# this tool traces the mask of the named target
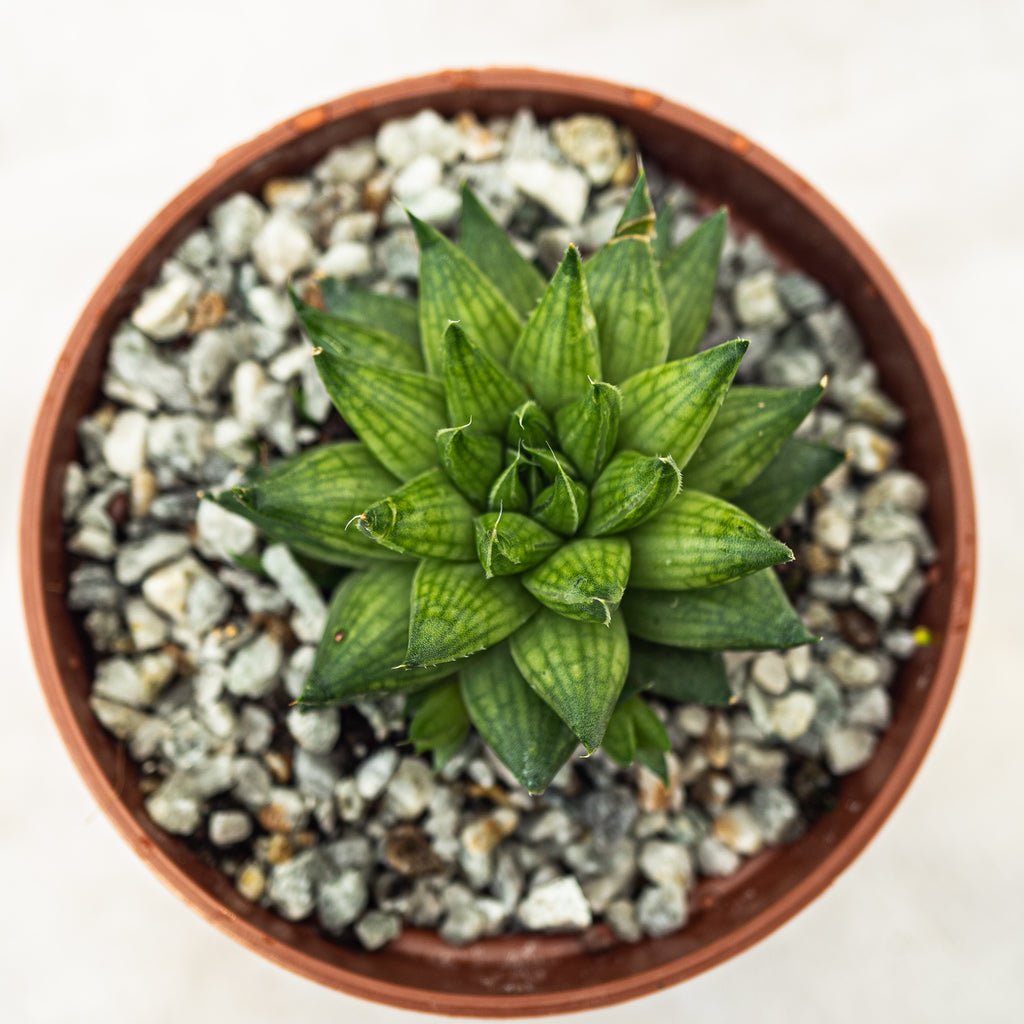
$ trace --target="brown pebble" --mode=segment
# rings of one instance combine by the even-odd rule
[[[812,573],[823,574],[834,572],[838,565],[838,558],[821,545],[812,542],[805,545],[800,554],[800,560],[803,566]]]
[[[865,651],[872,650],[879,644],[879,629],[877,623],[869,616],[859,609],[852,607],[847,607],[836,612],[836,620],[839,631],[843,638],[855,648]]]
[[[400,874],[408,876],[418,876],[437,873],[443,869],[444,863],[432,849],[428,838],[417,826],[410,824],[402,824],[390,830],[386,837],[384,845],[384,857],[390,867]]]
[[[226,301],[221,294],[214,292],[206,292],[200,296],[197,301],[187,328],[187,334],[194,335],[216,326],[222,321],[227,311]]]
[[[731,730],[727,719],[724,715],[716,714],[713,718],[710,726],[702,742],[702,748],[709,764],[715,768],[724,768],[729,764],[731,751]]]
[[[119,490],[112,495],[108,501],[106,506],[106,510],[112,521],[118,528],[122,528],[126,523],[129,517],[130,504],[127,491]]]
[[[387,171],[378,171],[365,182],[362,193],[362,203],[365,208],[376,213],[380,213],[386,204],[391,193],[391,173]]]
[[[236,888],[241,895],[252,902],[259,900],[263,894],[265,888],[266,878],[264,872],[257,864],[250,862],[243,866],[236,879]]]
[[[284,784],[290,781],[292,773],[291,759],[287,755],[274,750],[265,753],[263,759],[267,767],[278,783]]]
[[[270,836],[266,846],[266,858],[272,864],[279,864],[284,863],[291,859],[294,853],[294,848],[291,839],[282,833],[278,832]]]

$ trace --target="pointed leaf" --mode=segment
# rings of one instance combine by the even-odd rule
[[[665,261],[672,249],[672,231],[676,215],[675,203],[670,201],[663,203],[656,213],[655,226],[655,233],[652,245],[656,259],[659,265]]]
[[[473,725],[487,744],[531,794],[541,794],[576,748],[576,738],[544,701],[535,694],[517,669],[506,642],[483,654],[462,669],[459,674],[463,698]]]
[[[528,387],[541,405],[551,411],[574,400],[586,391],[589,379],[600,379],[601,369],[597,329],[578,250],[571,245],[513,349],[510,368]]]
[[[326,389],[338,411],[384,467],[402,480],[406,480],[437,464],[435,433],[446,424],[444,396],[440,382],[423,374],[397,370],[330,354],[325,350],[316,356],[317,367]]]
[[[408,729],[408,736],[418,754],[432,752],[434,771],[441,771],[447,763],[461,748],[468,734],[470,722],[462,697],[458,679],[452,678],[410,695],[407,701],[406,712],[413,714]]]
[[[547,558],[562,542],[561,538],[527,516],[513,512],[487,512],[475,520],[477,557],[487,577],[513,575],[534,567]]]
[[[408,612],[415,570],[413,565],[378,565],[368,570],[349,573],[336,591],[329,608],[325,632],[317,651],[312,669],[299,702],[305,706],[321,706],[341,703],[363,695],[414,689],[446,673],[442,670],[410,670],[396,667],[404,660],[409,630]]]
[[[707,650],[745,650],[783,648],[801,645],[815,640],[789,603],[773,569],[766,569],[736,581],[713,588],[675,592],[628,589],[622,606],[631,634],[635,637],[673,646]]]
[[[775,457],[750,484],[732,497],[733,502],[770,528],[774,528],[789,517],[800,502],[844,461],[845,454],[837,449],[791,437]]]
[[[711,310],[727,223],[727,212],[723,209],[710,217],[664,259],[661,266],[661,275],[671,323],[671,335],[669,358],[675,360],[691,355],[698,347],[706,330]]]
[[[637,178],[632,191],[616,227],[614,238],[635,237],[650,241],[654,238],[656,215],[647,184],[645,172],[641,171]]]
[[[607,380],[619,383],[641,371],[663,363],[668,355],[670,328],[668,310],[650,240],[634,235],[614,237],[586,263],[586,279],[600,340],[600,356],[603,373]]]
[[[564,616],[574,619],[608,624],[622,598],[630,570],[630,545],[622,538],[577,539],[564,545],[547,560],[523,576],[523,585],[544,605]]]
[[[563,452],[570,458],[582,477],[589,482],[593,481],[605,466],[614,451],[618,435],[622,398],[618,387],[604,382],[593,382],[588,390],[581,398],[557,411],[555,419],[559,443]]]
[[[679,494],[680,486],[680,472],[671,456],[650,456],[631,451],[622,451],[615,456],[594,484],[591,494],[591,507],[584,531],[589,536],[605,536],[630,530],[656,515]]]
[[[401,556],[382,549],[353,528],[346,529],[351,519],[370,503],[393,489],[399,481],[382,467],[362,443],[347,441],[309,449],[294,457],[274,463],[269,469],[254,472],[244,484],[209,496],[210,500],[254,523],[269,539],[285,543],[296,552],[334,565],[363,566],[379,559],[400,560]]]
[[[746,513],[725,501],[690,489],[686,489],[656,516],[628,534],[633,555],[629,586],[657,590],[681,590],[716,586],[793,559],[792,551]]]
[[[462,204],[459,226],[459,245],[469,258],[482,270],[522,317],[529,315],[545,288],[545,280],[536,267],[519,252],[507,234],[495,221],[468,185],[464,183],[461,190]]]
[[[619,449],[631,449],[651,455],[672,455],[680,469],[684,469],[710,427],[728,391],[736,371],[749,343],[742,340],[728,342],[688,358],[664,364],[636,375],[622,385],[622,409],[618,442]]]
[[[621,766],[626,767],[637,761],[659,776],[663,782],[667,782],[667,769],[664,754],[671,749],[671,743],[663,723],[642,698],[634,693],[620,701],[612,715],[602,745],[606,753]]]
[[[553,483],[538,493],[531,508],[531,515],[539,522],[563,536],[573,536],[587,516],[589,504],[589,494],[585,487],[571,477],[563,463],[556,457]]]
[[[773,389],[756,387],[737,387],[730,391],[712,425],[687,467],[686,486],[728,498],[738,493],[755,480],[779,452],[783,445],[819,400],[824,390],[822,385],[816,384],[805,387]]]
[[[475,511],[440,469],[435,468],[418,476],[393,493],[369,506],[357,519],[359,529],[378,544],[401,554],[466,562],[475,556],[474,529]]]
[[[292,290],[291,297],[304,332],[313,346],[322,348],[333,354],[400,370],[422,372],[424,368],[420,352],[402,339],[378,329],[366,327],[322,311],[305,303]]]
[[[536,693],[550,705],[591,753],[599,746],[625,680],[629,661],[629,640],[621,615],[614,614],[609,625],[571,620],[545,607],[511,637],[511,651],[519,670]]]
[[[410,217],[420,248],[419,303],[420,328],[424,357],[430,372],[439,373],[442,366],[444,333],[450,321],[457,320],[478,345],[502,365],[506,364],[522,328],[515,310],[473,261],[442,234],[410,213]]]
[[[719,652],[687,650],[634,640],[631,649],[629,682],[637,687],[682,703],[694,703],[710,706],[728,706],[735,699],[728,683],[723,657]]]
[[[529,508],[530,500],[522,476],[525,466],[521,452],[517,450],[492,485],[488,498],[488,508],[493,511],[525,512]]]
[[[538,608],[536,603],[516,578],[498,577],[488,580],[477,562],[457,563],[425,559],[418,568],[414,580],[406,663],[412,666],[445,664],[470,655],[499,643],[529,619]]]
[[[549,444],[554,434],[554,429],[550,418],[534,399],[530,399],[514,410],[507,419],[506,440],[510,447],[515,448],[520,445],[534,447],[539,447]]]
[[[510,411],[526,401],[527,396],[521,386],[490,356],[467,336],[461,325],[452,322],[444,333],[443,379],[449,415],[453,423],[471,422],[481,430],[500,435],[506,427]]]
[[[492,435],[475,432],[469,424],[439,430],[436,437],[440,466],[462,494],[477,506],[485,504],[492,485],[502,469],[505,450],[500,440]]]
[[[318,282],[327,312],[362,327],[380,331],[400,338],[419,352],[420,347],[418,307],[414,301],[397,296],[381,294],[350,286],[335,278],[326,278]]]

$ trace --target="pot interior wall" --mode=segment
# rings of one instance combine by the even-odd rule
[[[57,372],[74,374],[53,442],[48,461],[40,567],[46,591],[45,607],[73,714],[89,750],[150,844],[172,860],[180,880],[187,877],[221,903],[228,919],[245,919],[262,934],[249,943],[280,955],[280,945],[297,948],[313,959],[298,968],[327,982],[338,967],[365,980],[367,994],[377,985],[391,986],[391,1001],[404,1002],[400,989],[437,993],[437,1009],[459,1009],[452,996],[474,999],[473,1012],[515,1013],[508,996],[548,996],[585,987],[595,991],[687,957],[689,975],[752,941],[734,936],[777,901],[788,899],[799,906],[818,891],[796,894],[801,885],[854,829],[900,758],[922,710],[942,647],[922,648],[904,668],[895,689],[895,718],[868,766],[843,781],[838,807],[796,844],[755,859],[737,877],[697,887],[691,923],[679,934],[634,945],[615,945],[602,928],[589,937],[509,938],[487,941],[462,950],[449,949],[432,935],[411,933],[387,951],[367,955],[326,939],[312,925],[292,924],[242,899],[221,872],[203,863],[187,845],[155,828],[143,811],[135,767],[88,709],[90,659],[74,620],[65,607],[66,563],[59,512],[64,465],[76,455],[75,422],[96,403],[110,333],[177,244],[203,220],[212,206],[238,189],[257,191],[268,178],[305,170],[332,146],[372,133],[382,121],[430,106],[448,115],[467,108],[481,115],[506,114],[528,105],[542,118],[596,109],[634,128],[642,151],[713,199],[725,201],[784,258],[822,281],[849,308],[880,371],[883,387],[907,412],[905,464],[930,483],[930,524],[940,555],[919,619],[939,638],[948,633],[955,585],[954,504],[944,438],[929,383],[888,303],[869,284],[863,268],[838,237],[805,207],[798,192],[790,194],[744,157],[748,143],[737,137],[715,141],[679,126],[668,131],[657,110],[658,102],[639,93],[617,104],[605,98],[582,99],[569,88],[538,94],[526,88],[461,87],[454,77],[454,88],[391,102],[334,120],[328,106],[319,125],[296,118],[294,138],[257,162],[241,166],[213,192],[197,190],[178,221],[143,258],[133,249],[122,259],[136,263],[127,286],[96,317],[90,332],[95,341],[78,366],[64,365]],[[427,1009],[422,993],[408,1004]],[[480,1000],[501,997],[488,1007]]]

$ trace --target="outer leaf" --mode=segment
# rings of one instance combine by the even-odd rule
[[[444,664],[463,658],[497,644],[517,629],[535,613],[538,606],[518,580],[508,577],[486,579],[478,563],[459,563],[425,560],[418,567],[414,580],[406,663],[411,666]]]
[[[521,450],[517,450],[492,485],[488,498],[488,508],[493,511],[508,510],[506,511],[525,512],[529,507],[530,499],[522,479],[522,472],[525,467]]]
[[[478,505],[485,504],[493,482],[502,470],[504,447],[499,439],[491,435],[473,431],[469,424],[437,431],[436,440],[440,465],[449,478],[467,499]]]
[[[496,222],[467,184],[462,184],[462,205],[459,226],[459,243],[461,248],[490,279],[523,318],[529,315],[545,288],[545,280],[535,266],[521,255],[506,233]]]
[[[727,706],[735,699],[728,683],[723,657],[719,652],[686,650],[638,641],[632,643],[629,679],[632,685],[682,703],[694,703],[711,706]]]
[[[614,237],[586,263],[586,279],[599,333],[603,373],[609,381],[620,382],[647,368],[664,363],[669,350],[670,325],[668,308],[651,245],[654,223],[654,214],[643,175],[641,175]]]
[[[444,396],[440,382],[432,377],[335,356],[323,351],[316,358],[317,368],[328,392],[339,412],[384,467],[401,479],[406,480],[436,465],[436,431],[446,425]]]
[[[673,646],[707,650],[787,648],[815,641],[791,606],[773,570],[765,569],[734,582],[713,588],[675,592],[628,589],[622,606],[631,634],[635,637]]]
[[[312,344],[336,355],[401,370],[422,372],[424,368],[420,352],[401,338],[377,329],[366,327],[322,311],[305,303],[292,290],[291,297],[303,329]]]
[[[446,673],[442,670],[409,670],[396,667],[403,661],[408,637],[408,611],[415,567],[404,565],[381,565],[368,570],[348,574],[336,591],[329,608],[326,629],[317,651],[312,670],[301,695],[300,704],[308,707],[341,703],[363,695],[414,689]]]
[[[534,399],[530,399],[514,410],[509,416],[506,431],[506,441],[510,447],[515,448],[520,445],[527,447],[541,447],[550,443],[554,435],[554,429],[550,418]]]
[[[583,479],[592,482],[605,466],[615,448],[618,435],[622,398],[618,387],[604,382],[593,382],[588,390],[581,398],[557,412],[555,419],[560,448],[571,460]]]
[[[733,502],[770,528],[774,528],[789,517],[800,502],[844,461],[845,454],[837,449],[791,437],[775,457],[756,478],[741,491],[733,496]]]
[[[595,483],[591,493],[591,507],[584,531],[588,536],[602,536],[625,532],[655,516],[678,495],[681,483],[679,470],[671,456],[650,456],[631,451],[623,451],[615,456]]]
[[[395,487],[398,481],[381,466],[361,442],[347,441],[313,448],[251,475],[245,484],[208,496],[217,504],[248,519],[272,540],[286,542],[294,551],[334,565],[363,566],[380,559],[393,560],[402,558],[379,547],[355,529],[346,530],[349,521],[370,503]]]
[[[490,356],[467,336],[458,323],[451,323],[444,334],[443,380],[449,415],[453,423],[471,422],[482,430],[499,435],[506,428],[509,412],[527,400],[527,396],[521,386]]]
[[[459,681],[454,677],[411,695],[408,699],[406,710],[413,714],[408,730],[408,736],[417,753],[432,752],[435,771],[440,771],[462,746],[468,733],[470,722],[462,697]]]
[[[656,260],[661,264],[666,260],[672,250],[672,227],[674,223],[676,212],[674,203],[670,201],[662,203],[656,214],[655,225],[655,234],[652,244]]]
[[[443,350],[442,341],[449,321],[457,320],[471,337],[500,364],[505,364],[521,331],[521,325],[515,310],[472,260],[439,232],[409,213],[420,248],[419,307],[421,339],[427,367],[435,374],[441,371]]]
[[[390,495],[369,506],[357,519],[360,530],[373,540],[388,549],[412,556],[467,561],[474,557],[474,509],[448,479],[441,469],[435,468],[418,476]]]
[[[589,504],[589,495],[586,489],[570,476],[565,466],[556,457],[553,483],[538,493],[531,508],[531,515],[539,522],[563,536],[572,536],[586,518]]]
[[[680,469],[684,468],[708,431],[728,391],[736,371],[749,343],[740,339],[725,343],[693,356],[644,371],[622,384],[622,410],[618,443],[619,449],[632,449],[651,455],[672,455]]]
[[[641,697],[633,694],[621,700],[615,709],[606,731],[602,747],[611,758],[624,767],[628,767],[636,760],[659,776],[663,782],[667,782],[667,769],[664,754],[671,749],[671,742],[662,722]]]
[[[622,598],[629,575],[630,563],[630,546],[623,538],[577,539],[564,545],[543,563],[523,576],[523,584],[539,601],[552,610],[572,619],[609,624]]]
[[[542,792],[577,747],[577,739],[545,702],[536,695],[517,669],[506,642],[482,655],[460,671],[462,694],[473,725],[498,757],[531,794]]]
[[[791,550],[746,513],[725,501],[687,488],[656,516],[632,531],[629,536],[632,552],[630,586],[658,590],[680,590],[717,586],[794,558]]]
[[[591,753],[599,746],[625,680],[629,661],[629,641],[624,623],[618,612],[612,617],[610,625],[574,621],[545,608],[511,637],[511,650],[517,666],[532,688],[562,719]]]
[[[381,331],[401,339],[418,351],[420,347],[419,326],[419,314],[416,302],[402,297],[377,293],[349,286],[335,278],[327,278],[318,282],[327,312],[365,328]]]
[[[722,248],[726,234],[727,214],[724,208],[709,218],[665,258],[661,266],[661,274],[671,322],[671,339],[668,358],[679,359],[688,356],[696,350],[706,330],[712,304]]]
[[[755,480],[781,450],[782,446],[819,400],[824,390],[823,385],[816,384],[807,387],[774,389],[755,387],[736,387],[728,394],[718,415],[688,466],[687,486],[728,498],[738,493]]]
[[[562,543],[561,538],[530,518],[514,512],[487,512],[475,520],[477,557],[487,577],[511,575],[523,572],[543,561]]]
[[[600,379],[601,369],[597,329],[578,250],[571,245],[513,349],[510,366],[518,378],[525,382],[538,402],[550,411],[574,400],[586,391],[588,379]]]

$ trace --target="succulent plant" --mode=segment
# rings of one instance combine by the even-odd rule
[[[720,706],[731,700],[720,650],[786,648],[811,641],[771,567],[793,556],[770,532],[841,459],[840,452],[790,437],[823,393],[820,385],[783,390],[730,385],[749,343],[736,339],[696,353],[707,326],[725,231],[724,210],[708,218],[687,240],[672,248],[641,173],[611,240],[585,262],[571,245],[549,283],[518,250],[469,189],[464,189],[459,245],[410,214],[420,248],[419,302],[353,289],[329,279],[319,281],[317,306],[293,298],[327,392],[357,439],[323,444],[259,472],[212,497],[309,560],[347,568],[334,593],[325,632],[299,703],[310,708],[406,692],[410,741],[442,766],[474,729],[530,792],[542,791],[581,743],[588,753],[601,747],[619,764],[641,763],[664,777],[668,737],[644,694]]]

